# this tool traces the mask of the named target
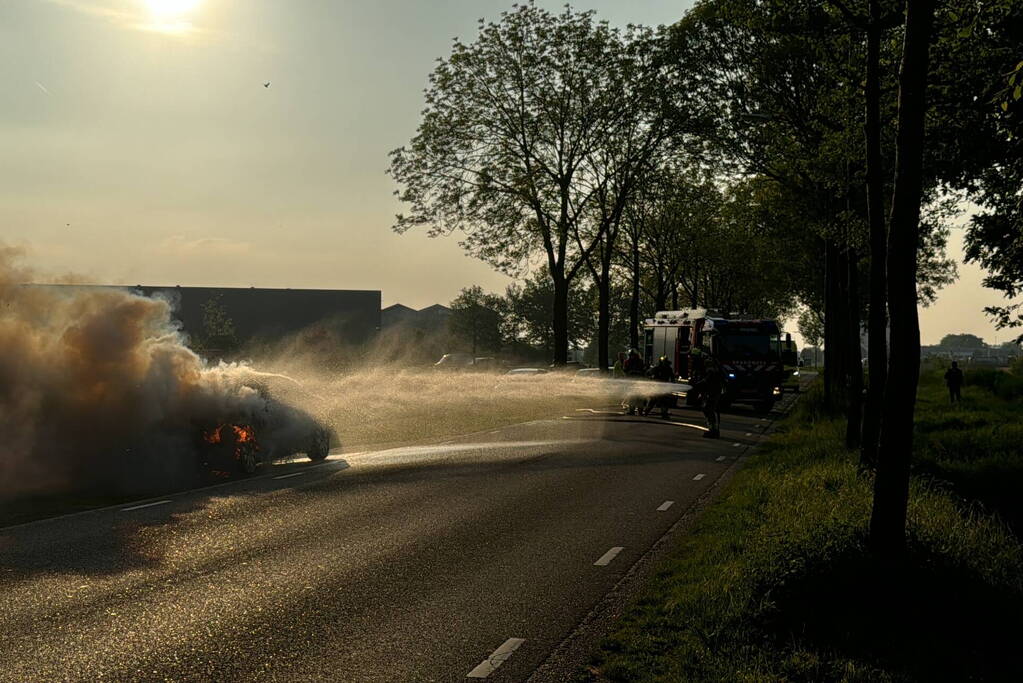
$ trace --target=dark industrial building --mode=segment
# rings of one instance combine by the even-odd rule
[[[425,333],[437,333],[446,331],[451,312],[449,307],[439,304],[435,304],[418,310],[397,303],[386,308],[381,311],[381,329],[399,328],[412,329]]]
[[[317,326],[333,333],[346,342],[356,344],[364,342],[373,337],[380,328],[380,311],[381,293],[377,290],[332,290],[190,287],[142,287],[133,288],[147,295],[169,297],[175,305],[175,317],[181,321],[186,332],[202,334],[204,319],[204,305],[211,301],[216,301],[233,323],[238,341],[260,340],[274,340]]]
[[[360,344],[373,338],[380,329],[381,311],[381,294],[379,290],[338,290],[152,286],[118,287],[119,288],[167,299],[173,304],[173,318],[181,322],[184,332],[194,338],[202,338],[205,333],[205,309],[211,302],[220,309],[233,326],[235,336],[239,344],[254,341],[276,341],[298,332],[309,331],[328,333],[334,338],[345,343]],[[101,285],[67,285],[76,288],[100,287]]]

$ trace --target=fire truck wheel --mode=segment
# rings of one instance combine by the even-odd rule
[[[307,450],[307,455],[311,461],[317,462],[326,459],[329,452],[329,444],[330,438],[328,433],[323,430],[319,430],[312,436],[312,441]]]

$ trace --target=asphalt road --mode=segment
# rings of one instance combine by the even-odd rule
[[[760,436],[770,422],[752,413],[725,415],[721,441],[703,439],[699,412],[675,410],[670,422],[605,414],[598,410],[471,435],[437,446],[335,455],[319,466],[290,465],[249,480],[0,530],[0,680],[203,680],[455,681],[471,675],[502,681],[525,681],[631,567]]]

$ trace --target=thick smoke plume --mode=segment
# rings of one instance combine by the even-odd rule
[[[365,347],[353,348],[320,340],[315,348],[285,341],[274,348],[248,349],[258,366],[274,372],[258,372],[245,363],[210,365],[188,348],[173,315],[172,303],[115,288],[28,286],[34,275],[20,265],[20,251],[0,245],[0,501],[23,496],[94,488],[134,494],[186,484],[197,476],[200,426],[230,416],[279,414],[284,425],[268,436],[256,434],[264,453],[284,454],[274,444],[293,444],[314,417],[335,430],[347,447],[362,448],[426,442],[528,420],[592,414],[594,408],[607,408],[627,397],[663,394],[665,386],[650,382],[617,382],[560,372],[533,376],[505,376],[502,371],[449,373],[432,369],[422,358],[429,354],[420,335],[408,334],[383,335]]]
[[[28,286],[33,274],[20,266],[20,250],[0,245],[0,498],[102,485],[138,490],[195,471],[194,422],[202,417],[262,408],[259,393],[237,382],[238,368],[208,368],[185,344],[172,319],[170,303],[117,289]]]

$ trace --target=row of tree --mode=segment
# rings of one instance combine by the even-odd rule
[[[797,2],[704,0],[671,28],[616,30],[587,12],[551,14],[529,3],[481,25],[471,45],[457,40],[430,77],[422,123],[409,145],[392,152],[390,170],[410,211],[395,222],[399,232],[423,225],[434,235],[459,231],[467,251],[514,276],[533,271],[550,281],[553,361],[565,362],[569,340],[569,300],[573,289],[595,289],[598,361],[604,367],[612,344],[614,301],[629,300],[627,331],[634,346],[640,317],[651,310],[686,303],[771,316],[803,309],[800,328],[821,328],[826,352],[825,389],[828,401],[847,415],[847,445],[860,448],[863,469],[876,469],[872,538],[878,551],[896,554],[903,546],[914,406],[920,355],[917,308],[954,277],[954,265],[943,255],[949,220],[963,192],[983,207],[968,236],[969,254],[991,269],[990,283],[1012,296],[1023,289],[1023,266],[1019,200],[1023,169],[1018,141],[1023,7],[1009,0],[980,3],[969,0],[804,0]],[[865,322],[870,339],[865,404],[859,338]],[[1016,311],[1008,306],[995,311],[1007,325]]]

